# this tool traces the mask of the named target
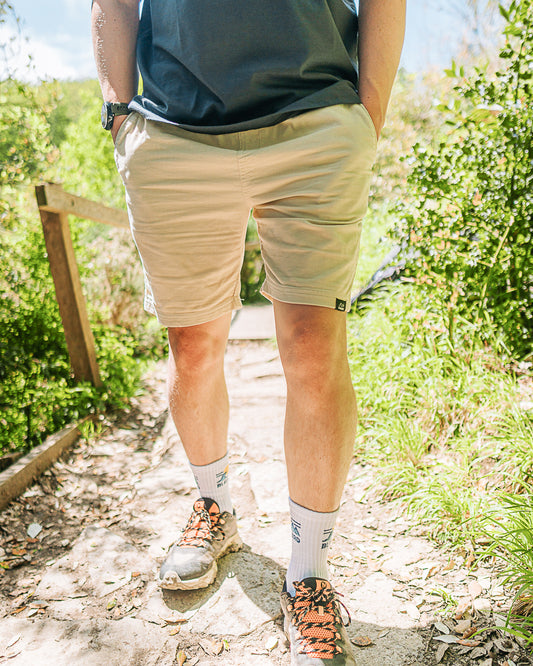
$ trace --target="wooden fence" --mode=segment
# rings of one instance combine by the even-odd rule
[[[68,217],[72,215],[121,228],[129,228],[127,213],[65,192],[59,184],[48,183],[36,186],[35,191],[42,224],[47,253],[54,284],[71,364],[75,377],[78,381],[85,380],[99,387],[101,382],[96,355],[94,339],[90,326],[84,297],[82,292],[78,268],[74,252]]]

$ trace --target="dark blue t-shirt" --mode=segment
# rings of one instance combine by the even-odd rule
[[[342,103],[358,103],[356,59],[357,43],[357,17],[354,0],[144,0],[137,44],[137,57],[143,84],[143,93],[135,97],[130,107],[150,118],[175,123],[189,130],[210,133],[222,133],[268,126],[307,110]]]

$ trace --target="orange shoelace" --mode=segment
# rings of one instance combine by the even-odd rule
[[[181,546],[204,546],[218,536],[219,529],[218,526],[220,515],[214,508],[212,513],[207,510],[203,500],[197,500],[194,505],[192,513],[180,539],[178,545]]]
[[[317,589],[313,589],[300,582],[294,582],[295,596],[294,600],[289,606],[289,610],[294,610],[295,617],[293,621],[301,639],[297,650],[314,658],[331,659],[337,654],[343,653],[341,649],[335,642],[340,636],[336,627],[342,621],[340,617],[340,603],[336,598],[335,592],[327,582],[317,580]]]

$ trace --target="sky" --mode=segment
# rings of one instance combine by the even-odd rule
[[[73,79],[96,78],[96,73],[92,54],[90,32],[90,0],[55,0],[51,2],[40,0],[12,0],[17,14],[21,19],[22,40],[17,37],[10,48],[9,65],[11,72],[15,71],[20,78],[33,81],[41,79]],[[407,30],[401,66],[411,72],[425,71],[430,68],[442,68],[448,66],[453,55],[453,41],[450,37],[451,26],[446,14],[435,9],[429,0],[409,0],[407,4]],[[7,42],[10,37],[16,36],[16,28],[12,25],[0,25],[0,44]],[[30,54],[32,58],[32,66],[29,72],[26,66]],[[0,65],[0,79],[5,72]]]

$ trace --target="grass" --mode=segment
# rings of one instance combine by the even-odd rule
[[[447,493],[442,490],[447,480],[456,505],[461,494],[466,498],[455,510],[447,509],[442,515],[460,522],[464,520],[463,505],[475,506],[477,496],[482,497],[495,488],[507,487],[511,491],[516,478],[527,482],[533,472],[533,435],[532,414],[519,406],[532,391],[531,378],[526,382],[498,359],[490,349],[450,348],[446,330],[437,313],[420,312],[417,290],[413,285],[397,285],[383,289],[362,312],[352,314],[349,321],[350,359],[353,381],[360,400],[361,423],[356,446],[359,454],[376,465],[389,497],[413,496],[413,506],[433,519],[432,503],[443,506]],[[434,528],[439,531],[447,525],[437,523]],[[421,493],[426,495],[423,501],[416,500]]]
[[[358,457],[375,467],[378,492],[384,499],[402,501],[416,521],[425,527],[429,536],[451,548],[464,547],[481,558],[493,558],[515,599],[508,618],[508,630],[533,645],[533,514],[532,486],[533,468],[533,365],[506,360],[489,345],[472,344],[468,322],[457,321],[451,341],[445,313],[426,308],[416,286],[408,282],[385,285],[361,308],[349,315],[349,355],[353,382],[359,399],[360,423],[355,447]],[[390,248],[385,237],[389,221],[379,208],[370,211],[363,236],[358,287],[370,277]]]
[[[500,566],[504,583],[516,592],[507,617],[506,627],[513,635],[521,637],[529,646],[533,646],[533,500],[530,494],[530,488],[524,485],[522,488],[523,494],[502,493],[498,497],[497,506],[485,515],[480,528],[491,543],[485,554],[494,556]]]
[[[367,215],[364,219],[361,240],[361,248],[355,280],[356,289],[363,286],[377,269],[392,247],[393,243],[387,234],[391,224],[391,220],[387,213],[387,204],[375,204],[369,208]]]

